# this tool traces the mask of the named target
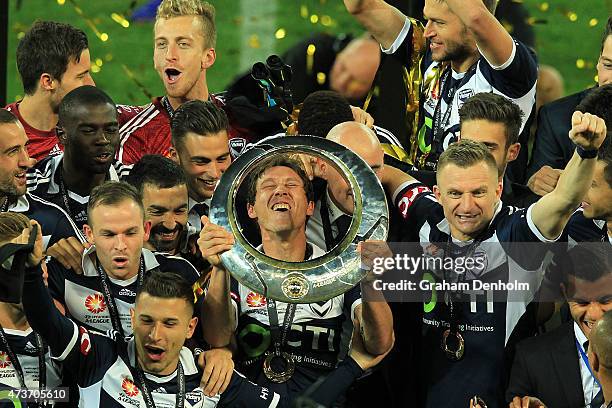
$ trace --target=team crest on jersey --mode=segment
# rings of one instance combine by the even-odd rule
[[[196,389],[196,390],[189,392],[185,393],[185,398],[192,406],[196,406],[203,398],[203,395],[201,389]]]
[[[247,304],[251,307],[261,307],[266,306],[266,301],[265,297],[260,294],[253,292],[251,292],[247,295],[246,300]]]
[[[98,314],[102,312],[106,309],[106,304],[103,295],[96,293],[97,294],[92,294],[88,296],[85,300],[85,306],[91,313]]]
[[[327,301],[326,301],[314,303],[309,304],[311,311],[316,314],[320,317],[323,318],[331,309],[333,304],[333,300],[329,300]]]
[[[471,97],[475,94],[473,89],[463,89],[458,92],[459,107]]]
[[[128,378],[124,378],[122,382],[121,386],[124,392],[128,397],[133,397],[131,398],[138,396],[139,392],[139,391],[137,387],[134,383],[133,381]]]
[[[243,151],[246,146],[246,139],[242,138],[233,138],[229,141],[230,153],[233,158],[234,158],[238,157]]]
[[[12,365],[9,357],[7,353],[2,351],[1,353],[0,351],[0,368],[6,368]]]

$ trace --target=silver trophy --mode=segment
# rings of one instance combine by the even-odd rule
[[[389,216],[385,193],[378,179],[367,163],[349,149],[327,139],[309,136],[287,136],[266,139],[246,151],[233,162],[223,175],[212,199],[210,213],[211,221],[231,231],[235,237],[235,244],[231,250],[222,254],[221,259],[225,268],[241,283],[255,292],[268,298],[287,303],[309,303],[325,301],[346,292],[360,282],[367,272],[361,265],[360,255],[357,251],[357,243],[367,240],[387,240]],[[354,201],[354,211],[348,232],[340,242],[323,255],[303,262],[287,262],[272,258],[259,251],[248,239],[248,223],[241,214],[241,207],[236,204],[244,200],[246,180],[253,169],[264,160],[277,154],[302,155],[321,158],[340,172],[352,189]]]

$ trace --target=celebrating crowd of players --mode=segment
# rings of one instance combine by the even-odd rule
[[[26,97],[0,110],[0,258],[5,283],[16,282],[21,298],[0,301],[0,383],[5,390],[69,388],[68,402],[45,401],[41,394],[23,403],[28,405],[184,407],[368,406],[485,407],[608,407],[612,402],[612,318],[604,313],[612,307],[612,154],[607,129],[612,122],[612,18],[608,20],[597,64],[599,86],[542,107],[530,166],[526,145],[535,102],[537,63],[533,51],[510,36],[494,16],[496,0],[425,0],[425,26],[381,0],[345,0],[346,8],[380,44],[382,50],[410,70],[420,64],[419,116],[413,146],[403,146],[391,133],[372,124],[372,118],[332,91],[318,91],[306,97],[297,117],[298,133],[327,138],[353,151],[369,165],[387,192],[391,221],[389,240],[442,246],[445,256],[484,254],[487,261],[478,274],[509,282],[521,277],[537,284],[531,297],[520,301],[449,292],[421,303],[387,304],[375,288],[373,272],[345,294],[318,303],[290,304],[269,299],[234,280],[219,256],[234,246],[234,235],[207,219],[212,195],[231,162],[252,144],[273,134],[250,127],[229,99],[209,92],[205,74],[215,61],[214,7],[200,0],[162,0],[154,26],[154,63],[167,93],[144,106],[119,105],[92,81],[87,35],[70,25],[46,21],[35,22],[19,43],[16,58]],[[263,254],[289,263],[314,259],[335,247],[348,231],[355,208],[352,189],[337,169],[321,158],[278,155],[261,161],[249,177],[244,206]],[[562,242],[569,252],[517,254],[507,244]],[[555,305],[536,301],[547,291],[563,294],[562,323],[542,334]],[[370,241],[359,247],[364,265],[393,255],[384,242]],[[449,279],[445,271],[430,271],[434,282]],[[584,249],[581,242],[596,242],[600,246]],[[406,153],[402,162],[389,149]]]

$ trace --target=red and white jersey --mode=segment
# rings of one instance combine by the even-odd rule
[[[141,106],[118,105],[120,133],[120,144],[116,156],[117,160],[125,164],[134,164],[143,156],[147,154],[158,154],[168,157],[171,144],[171,134],[170,115],[161,102],[162,97],[157,97],[149,104]],[[246,146],[250,139],[245,130],[238,127],[230,117],[230,127],[229,132],[231,156],[236,158]],[[225,108],[225,100],[218,95],[210,94],[210,100],[221,108]]]
[[[5,109],[13,113],[18,119],[24,128],[29,140],[29,144],[27,146],[29,156],[37,160],[41,160],[48,156],[57,154],[63,151],[63,147],[60,143],[55,130],[47,131],[37,129],[29,125],[20,114],[19,109],[20,100],[6,106]]]

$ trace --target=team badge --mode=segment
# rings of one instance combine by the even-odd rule
[[[246,146],[246,139],[242,138],[233,138],[229,140],[230,153],[232,157],[233,158],[237,158],[244,150]]]

